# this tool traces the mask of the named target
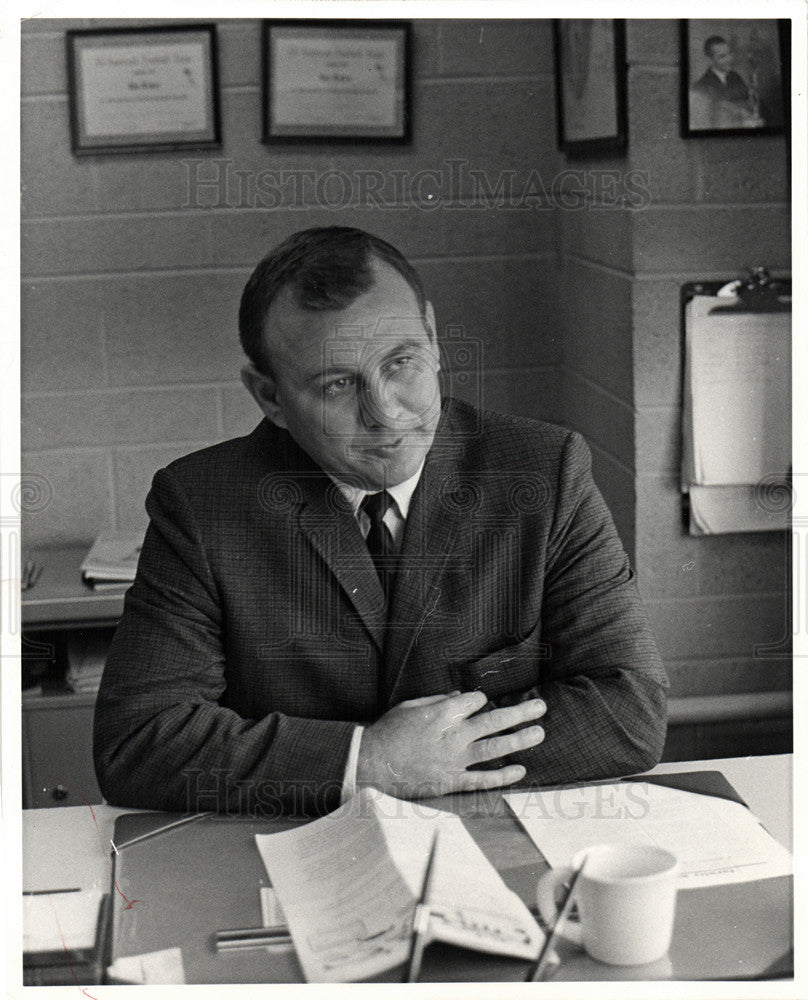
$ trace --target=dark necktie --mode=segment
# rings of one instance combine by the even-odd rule
[[[370,521],[370,528],[366,541],[388,602],[392,593],[395,570],[396,554],[392,536],[383,519],[385,514],[394,505],[394,500],[386,490],[365,496],[360,505],[360,509],[366,513]]]

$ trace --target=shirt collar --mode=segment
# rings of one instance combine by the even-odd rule
[[[394,500],[403,519],[407,518],[413,495],[423,470],[425,461],[423,460],[413,475],[406,480],[394,486],[388,487],[387,491]],[[351,506],[354,514],[356,514],[362,501],[369,493],[379,491],[366,491],[354,486],[343,483],[331,476],[335,484]]]
[[[712,71],[719,79],[723,85],[726,85],[727,75],[728,77],[728,71],[724,72],[720,71],[715,66],[710,67]]]

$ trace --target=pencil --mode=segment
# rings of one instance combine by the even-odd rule
[[[571,908],[573,901],[573,892],[586,860],[585,857],[583,862],[574,872],[570,880],[568,889],[552,928],[547,936],[533,969],[528,975],[525,981],[533,982],[539,981],[548,963],[552,949]]]

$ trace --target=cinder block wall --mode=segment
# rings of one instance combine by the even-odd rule
[[[224,147],[210,152],[74,157],[70,151],[64,32],[69,28],[159,23],[154,21],[28,20],[22,24],[22,267],[22,438],[24,471],[46,477],[52,502],[24,519],[26,545],[89,540],[101,529],[145,526],[143,503],[154,470],[184,452],[251,429],[260,415],[237,378],[242,359],[235,324],[240,291],[252,267],[271,246],[295,229],[324,224],[358,224],[393,241],[420,269],[456,362],[460,341],[472,345],[449,379],[449,390],[495,409],[559,420],[555,213],[522,198],[532,172],[552,180],[559,159],[555,149],[551,33],[548,21],[414,21],[413,142],[408,146],[266,146],[261,144],[260,20],[217,21]],[[281,191],[279,206],[266,187]],[[366,195],[373,183],[380,197]]]
[[[562,408],[565,423],[584,434],[592,452],[594,476],[610,508],[623,543],[633,562],[635,555],[635,446],[632,341],[632,215],[636,210],[625,205],[624,198],[644,204],[646,196],[641,190],[632,194],[633,179],[624,159],[571,160],[560,176],[565,196],[559,200],[561,309],[563,333],[561,352],[562,378]]]
[[[780,532],[695,538],[684,533],[680,521],[679,450],[681,364],[678,307],[680,285],[689,280],[735,278],[740,268],[761,264],[778,273],[789,273],[791,261],[790,209],[785,137],[724,137],[686,140],[679,138],[678,25],[671,21],[629,22],[628,52],[632,133],[630,163],[650,173],[650,208],[633,216],[634,281],[632,295],[637,493],[637,561],[642,587],[676,696],[790,689],[790,535]],[[778,656],[756,648],[785,641]]]
[[[581,172],[591,190],[596,174],[614,170],[618,187],[629,177],[632,189],[646,188],[637,209],[618,211],[595,207],[559,212],[565,292],[561,305],[565,421],[585,432],[593,447],[596,471],[636,565],[639,582],[671,680],[673,698],[790,691],[790,538],[783,533],[736,534],[701,538],[690,537],[682,526],[679,483],[681,402],[680,286],[688,281],[729,279],[744,267],[761,264],[783,274],[790,270],[790,217],[786,140],[782,137],[680,138],[678,20],[631,20],[627,22],[629,145],[626,159],[573,162],[566,165]],[[718,753],[782,749],[790,738],[788,719],[736,720],[721,727],[708,725],[671,730],[671,754],[698,756],[698,747]]]

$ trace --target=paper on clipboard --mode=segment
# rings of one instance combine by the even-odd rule
[[[685,323],[686,348],[685,365],[684,477],[688,485],[704,486],[751,485],[770,475],[786,474],[791,462],[791,313],[731,312],[713,313],[716,301],[712,295],[695,295],[686,308]]]
[[[786,475],[791,463],[791,313],[728,312],[714,313],[716,297],[695,295],[685,309],[685,331],[686,335],[683,474],[684,486],[753,485],[772,475]]]

